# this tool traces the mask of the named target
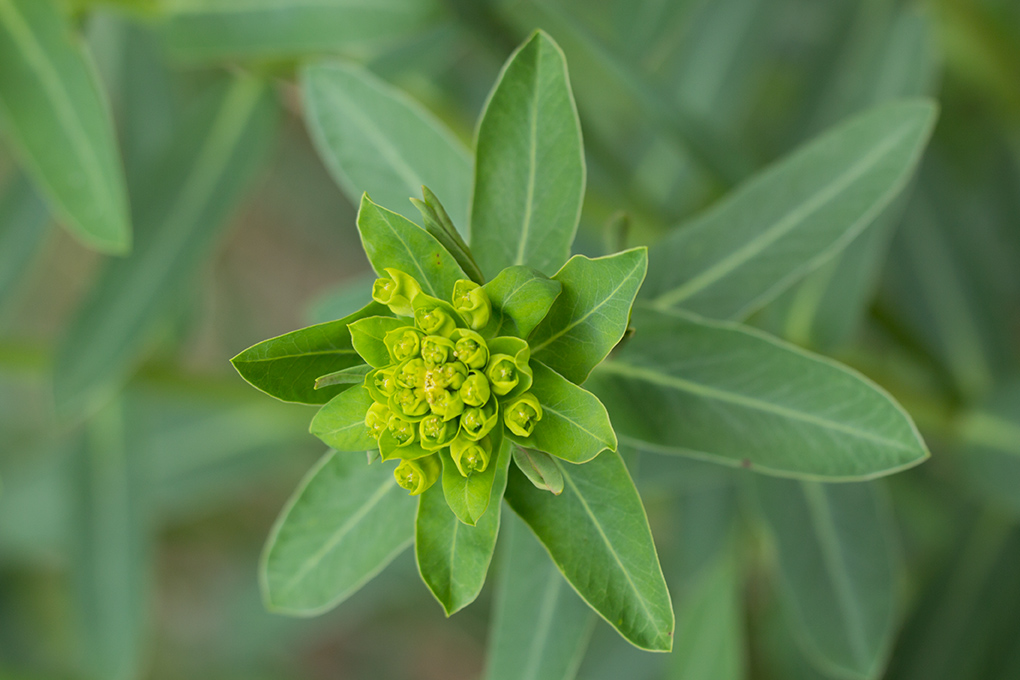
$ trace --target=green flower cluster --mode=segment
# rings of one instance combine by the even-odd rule
[[[389,278],[379,278],[373,286],[372,299],[387,306],[405,325],[397,325],[385,333],[383,341],[391,363],[368,372],[364,384],[374,402],[366,413],[365,423],[384,460],[401,459],[394,473],[397,482],[414,496],[422,493],[438,480],[442,471],[440,452],[447,450],[462,477],[484,472],[495,455],[491,433],[500,425],[519,437],[529,437],[543,414],[538,399],[528,391],[532,384],[529,347],[525,339],[509,336],[487,338],[482,335],[492,316],[492,305],[483,288],[471,280],[458,280],[450,303],[426,295],[413,277],[397,269],[384,269]]]

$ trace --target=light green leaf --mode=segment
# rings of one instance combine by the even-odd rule
[[[345,452],[364,451],[378,448],[378,442],[370,435],[365,423],[365,416],[373,401],[368,391],[362,387],[355,387],[340,393],[321,408],[312,419],[309,431],[330,447],[338,451]]]
[[[367,375],[372,371],[372,367],[366,364],[361,364],[323,375],[315,380],[315,389],[320,390],[331,386],[354,385],[362,385]]]
[[[668,651],[672,648],[674,620],[670,597],[661,571],[642,502],[619,453],[607,451],[585,465],[567,465],[557,462],[565,481],[565,490],[559,497],[536,489],[520,471],[512,466],[506,496],[509,504],[533,530],[565,577],[583,599],[626,639],[637,647],[651,651]]]
[[[552,457],[544,452],[520,447],[515,445],[513,451],[513,460],[516,465],[538,489],[546,490],[556,495],[562,493],[564,486],[564,481],[559,469]]]
[[[355,350],[369,365],[375,368],[383,368],[392,364],[392,360],[384,343],[385,334],[396,329],[413,325],[409,319],[401,319],[390,317],[375,316],[358,320],[349,326],[350,335]]]
[[[529,437],[523,438],[508,432],[507,436],[518,445],[547,453],[572,463],[583,463],[592,459],[604,450],[615,451],[617,446],[617,438],[605,408],[596,396],[567,380],[540,362],[534,361],[530,363],[534,373],[533,383],[530,390],[538,399],[544,413]]]
[[[421,193],[423,184],[429,186],[441,200],[455,226],[466,234],[471,185],[471,158],[468,150],[442,122],[418,103],[361,67],[339,62],[320,62],[307,65],[302,69],[301,80],[306,122],[317,149],[333,176],[353,203],[367,191],[375,200],[412,220],[418,219],[418,210],[407,200]]]
[[[216,60],[228,57],[279,58],[337,51],[370,41],[403,35],[427,25],[436,12],[436,4],[430,0],[374,0],[368,3],[357,0],[180,0],[168,2],[167,37],[172,50],[181,57],[192,60]]]
[[[490,277],[510,265],[526,265],[545,273],[557,270],[568,258],[579,219],[585,184],[585,164],[579,122],[562,51],[549,36],[539,30],[509,58],[487,103],[479,123],[470,232],[472,249],[483,272]]]
[[[637,332],[611,361],[606,362],[593,373],[588,385],[607,404],[622,442],[646,450],[690,456],[776,475],[812,479],[867,479],[917,465],[930,455],[909,416],[889,395],[865,377],[829,359],[814,355],[757,331],[729,323],[707,321],[679,311],[659,311],[638,307],[634,311],[633,322]]]
[[[309,616],[327,611],[348,597],[376,575],[412,542],[415,503],[396,483],[390,466],[380,464],[366,465],[362,456],[329,452],[310,471],[283,510],[272,530],[261,561],[260,577],[265,604],[273,611],[292,615]]]
[[[324,404],[350,386],[345,384],[337,384],[316,390],[316,379],[324,375],[361,364],[363,360],[355,350],[346,324],[367,317],[387,313],[387,307],[373,302],[361,310],[343,319],[315,325],[260,342],[230,359],[233,366],[248,383],[267,394],[283,401],[310,404]]]
[[[545,316],[560,293],[562,284],[523,266],[512,266],[503,270],[494,278],[482,286],[492,303],[492,317],[489,324],[483,332],[488,336],[512,335],[517,337],[526,338]]]
[[[895,563],[890,510],[875,483],[831,484],[785,480],[756,476],[755,487],[763,515],[775,541],[784,603],[789,620],[813,662],[825,673],[844,678],[881,678],[895,633],[897,602]]]
[[[490,463],[483,472],[464,477],[458,470],[448,448],[440,451],[443,465],[442,486],[447,505],[460,520],[470,526],[474,527],[490,507],[498,503],[502,496],[494,497],[492,493],[497,475],[506,476],[505,468],[509,463],[513,447],[504,456],[503,447],[502,427],[495,427],[489,435],[492,451]]]
[[[592,259],[576,254],[552,277],[563,285],[563,290],[549,312],[529,338],[533,356],[572,382],[580,384],[585,381],[593,368],[604,360],[624,335],[628,324],[631,308],[647,270],[647,248],[636,248],[618,254]]]
[[[158,322],[177,305],[200,265],[210,255],[231,211],[264,160],[274,134],[277,111],[271,90],[262,82],[246,77],[236,77],[182,132],[153,181],[159,188],[160,201],[136,206],[138,235],[133,256],[108,263],[68,330],[56,364],[55,391],[58,408],[68,414],[88,408],[125,379],[142,356]]]
[[[0,313],[4,310],[23,275],[30,265],[48,233],[49,215],[45,205],[23,176],[19,176],[7,183],[0,195]]]
[[[366,194],[362,199],[358,215],[358,225],[363,246],[369,260],[376,272],[384,276],[384,268],[395,268],[408,274],[417,280],[425,293],[443,300],[451,300],[454,285],[457,280],[468,278],[452,256],[435,238],[413,222],[376,204]]]
[[[679,229],[652,249],[648,277],[644,292],[659,307],[681,307],[712,318],[743,319],[847,245],[898,195],[911,177],[937,117],[935,104],[927,100],[906,100],[879,106],[839,126],[749,180],[691,224]]]
[[[588,606],[573,592],[541,546],[515,516],[508,515],[504,529],[505,560],[502,564],[493,614],[484,679],[489,680],[572,680],[576,675],[592,632],[596,618]]]
[[[498,453],[490,463],[496,470],[489,501],[490,507],[474,526],[469,526],[458,519],[448,506],[442,486],[437,483],[421,495],[416,524],[416,538],[415,549],[420,576],[449,617],[475,600],[484,584],[493,553],[500,524],[501,506],[499,502],[506,487],[510,455],[510,443],[504,440]]]
[[[101,251],[122,254],[131,249],[131,233],[123,169],[120,163],[110,112],[90,57],[53,0],[0,0],[0,116],[3,126],[31,177],[45,194],[63,223],[83,242]]]

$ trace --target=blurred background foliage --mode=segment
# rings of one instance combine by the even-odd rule
[[[900,399],[919,424],[934,454],[928,464],[880,483],[821,487],[817,494],[868,494],[869,515],[834,518],[850,536],[882,544],[858,559],[893,556],[864,586],[878,603],[880,665],[863,676],[913,680],[1020,679],[1020,6],[1012,0],[639,0],[404,0],[240,3],[227,0],[77,0],[55,5],[86,43],[112,110],[129,196],[134,249],[125,257],[97,255],[68,234],[0,138],[0,678],[454,679],[478,677],[483,668],[492,592],[448,622],[419,582],[409,552],[336,612],[303,621],[264,612],[255,575],[259,550],[286,496],[322,450],[306,432],[310,412],[257,395],[232,372],[227,359],[256,341],[360,307],[368,267],[358,243],[354,206],[318,158],[303,121],[295,67],[306,59],[334,56],[358,62],[420,101],[470,144],[473,123],[503,60],[533,28],[545,28],[565,49],[584,130],[589,176],[578,247],[591,255],[628,243],[649,243],[695,214],[745,177],[846,116],[886,99],[921,93],[938,97],[941,119],[914,186],[845,250],[755,316],[756,325],[857,367]],[[787,485],[703,463],[634,455],[629,459],[648,509],[678,613],[677,644],[672,655],[642,654],[599,623],[578,678],[863,678],[826,664],[840,652],[825,648],[825,629],[801,640],[779,600],[797,565],[779,564],[775,547],[802,528],[769,503]],[[822,595],[792,619],[809,623],[826,601]]]

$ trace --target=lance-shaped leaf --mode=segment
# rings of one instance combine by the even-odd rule
[[[371,395],[362,387],[358,386],[340,393],[321,408],[312,419],[309,431],[333,449],[343,452],[364,451],[378,448],[378,443],[370,434],[365,422],[366,413],[373,402]]]
[[[860,374],[829,359],[814,355],[760,332],[729,323],[707,321],[679,311],[659,311],[638,307],[634,311],[635,336],[616,355],[596,370],[587,384],[606,403],[621,441],[646,450],[685,455],[777,475],[814,479],[862,479],[880,476],[918,464],[929,455],[910,417],[886,392]]]
[[[323,404],[351,386],[341,382],[316,390],[316,381],[319,377],[361,364],[363,358],[355,351],[347,325],[362,318],[388,313],[383,305],[372,302],[358,312],[339,320],[318,324],[260,342],[232,358],[231,362],[242,378],[258,389],[282,401],[310,404]]]
[[[415,223],[400,215],[377,205],[366,194],[362,198],[357,220],[363,246],[370,262],[377,273],[384,275],[384,268],[395,268],[415,278],[425,293],[443,300],[450,300],[456,280],[468,278],[451,254],[431,235]]]
[[[561,291],[563,285],[524,266],[512,266],[503,270],[483,287],[492,304],[492,316],[490,322],[483,332],[486,336],[510,335],[525,339],[547,314]]]
[[[502,431],[502,427],[496,427],[488,436],[492,450],[490,463],[484,471],[473,473],[467,477],[463,476],[458,469],[448,448],[441,451],[443,465],[442,486],[447,505],[460,520],[470,526],[475,527],[484,514],[502,499],[502,491],[499,497],[494,497],[492,493],[498,475],[506,476],[505,468],[512,454],[513,446],[509,446],[510,451],[504,452]],[[505,486],[505,478],[501,483]]]
[[[575,594],[541,546],[513,514],[507,516],[504,531],[506,550],[496,593],[484,678],[488,680],[572,680],[576,675],[597,619],[585,602]]]
[[[0,0],[0,109],[3,128],[32,178],[45,194],[63,223],[85,243],[103,252],[124,253],[131,249],[131,231],[123,170],[120,163],[109,107],[88,54],[53,0]]]
[[[755,487],[761,510],[775,540],[784,605],[790,622],[813,662],[822,670],[837,677],[870,679],[881,677],[892,642],[896,622],[897,592],[891,515],[875,483],[829,484],[755,477]]]
[[[532,361],[533,383],[530,390],[538,399],[542,408],[542,418],[536,424],[531,436],[523,437],[508,433],[508,437],[520,446],[538,450],[558,457],[572,463],[583,463],[592,459],[605,450],[616,451],[617,439],[606,409],[595,395],[567,380],[540,362]]]
[[[539,490],[515,467],[511,467],[506,499],[515,512],[531,527],[567,580],[584,600],[626,639],[637,647],[653,651],[671,650],[674,619],[670,598],[660,567],[643,505],[621,457],[613,451],[607,451],[584,465],[558,464],[565,481],[564,491],[559,497]]]
[[[32,263],[48,232],[49,214],[44,203],[22,175],[7,183],[0,195],[0,312],[3,311],[23,274]]]
[[[913,173],[936,119],[936,106],[928,100],[908,100],[880,106],[841,125],[749,180],[694,222],[678,230],[652,249],[648,279],[643,293],[661,307],[681,307],[712,318],[743,319],[848,244],[900,193]]]
[[[384,342],[386,333],[413,324],[407,319],[399,319],[391,317],[373,316],[358,320],[350,325],[349,330],[354,349],[368,364],[376,368],[388,367],[393,361]]]
[[[470,230],[472,250],[484,274],[491,277],[510,265],[527,265],[547,274],[558,269],[567,260],[579,219],[585,184],[585,164],[579,122],[562,51],[549,36],[539,30],[509,58],[480,119],[476,149],[475,178]]]
[[[552,457],[544,452],[515,446],[513,452],[513,460],[516,465],[538,489],[544,489],[556,495],[562,493],[564,486],[563,476]]]
[[[310,471],[285,507],[273,528],[262,557],[260,576],[265,604],[273,611],[294,615],[309,616],[324,612],[340,603],[377,574],[411,543],[413,538],[415,503],[396,483],[390,466],[381,464],[365,465],[362,456],[329,452]]]
[[[168,20],[166,27],[169,45],[178,56],[191,60],[219,60],[227,57],[276,58],[333,52],[369,41],[403,35],[426,25],[436,13],[436,3],[431,0],[374,0],[368,3],[358,0],[262,0],[242,3],[235,0],[180,0],[167,4]]]
[[[449,508],[441,484],[435,484],[421,495],[416,524],[415,549],[420,576],[449,616],[476,600],[484,583],[492,557],[500,524],[501,499],[506,488],[511,444],[504,440],[497,454],[490,463],[496,469],[488,509],[475,526],[469,526],[460,520]]]
[[[466,234],[471,185],[471,158],[468,150],[443,123],[418,103],[361,67],[336,61],[308,64],[302,69],[301,80],[306,122],[320,156],[352,203],[367,192],[382,205],[390,206],[409,219],[417,220],[419,211],[407,200],[420,193],[426,184],[440,197],[454,224]]]
[[[632,305],[646,273],[647,265],[647,248],[636,248],[618,254],[592,259],[579,255],[574,256],[552,278],[563,285],[563,290],[548,313],[529,338],[533,356],[572,382],[580,384],[585,381],[593,368],[603,361],[624,335],[628,324]]]
[[[55,373],[55,395],[59,409],[67,413],[86,408],[127,377],[145,353],[146,345],[159,321],[177,305],[203,261],[210,255],[231,211],[264,159],[275,132],[276,108],[272,92],[263,82],[240,76],[215,93],[182,133],[156,174],[159,200],[136,206],[138,234],[132,256],[108,263],[67,331],[58,358]]]

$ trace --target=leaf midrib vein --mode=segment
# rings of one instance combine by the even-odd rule
[[[536,50],[535,70],[529,116],[529,158],[528,179],[524,219],[518,244],[518,250],[513,264],[524,265],[525,254],[530,236],[531,224],[533,216],[534,193],[536,180],[537,150],[538,104],[538,86],[541,64],[541,50],[539,46]]]

